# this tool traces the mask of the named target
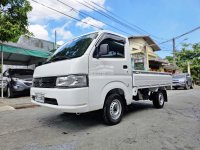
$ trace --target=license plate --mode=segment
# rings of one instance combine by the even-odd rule
[[[36,93],[35,96],[35,101],[40,103],[44,103],[44,94],[38,93]]]

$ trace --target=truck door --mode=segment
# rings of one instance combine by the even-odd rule
[[[100,100],[101,94],[105,86],[109,84],[110,83],[119,82],[123,84],[130,92],[132,88],[131,82],[132,84],[131,70],[130,51],[126,52],[125,50],[129,50],[127,47],[128,44],[125,38],[121,37],[111,34],[105,33],[97,43],[89,58],[89,90],[90,100],[89,98],[90,106],[95,109],[104,103],[104,101]],[[108,50],[107,53],[104,53],[100,54],[99,52],[101,45],[107,46]]]

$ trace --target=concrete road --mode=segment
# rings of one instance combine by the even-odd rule
[[[130,110],[126,113],[121,123],[114,126],[107,126],[102,123],[99,113],[95,113],[83,114],[79,116],[66,114],[56,110],[47,108],[39,107],[23,109],[11,111],[5,111],[0,113],[0,150],[8,150],[12,149],[19,150],[72,150],[76,149],[89,150],[99,149],[100,150],[116,150],[120,149],[141,150],[200,150],[200,87],[192,90],[180,90],[168,91],[169,101],[163,109],[154,109],[151,102],[135,102],[130,106]]]

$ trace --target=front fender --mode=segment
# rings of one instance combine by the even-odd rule
[[[124,91],[124,93],[127,105],[128,104],[130,104],[132,100],[131,91],[132,88],[131,85],[126,85],[125,83],[121,82],[109,82],[109,83],[105,85],[102,89],[101,96],[100,98],[102,103],[101,102],[102,109],[103,107],[106,96],[108,93],[110,91],[114,89],[120,89]]]

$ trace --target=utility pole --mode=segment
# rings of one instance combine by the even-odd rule
[[[172,39],[173,45],[173,63],[174,67],[176,64],[175,55],[176,51],[175,42],[175,38]]]
[[[192,75],[191,74],[190,65],[190,61],[187,61],[187,66],[188,74]]]
[[[148,52],[146,47],[146,43],[144,46],[144,70],[147,71],[149,70],[149,63]]]
[[[55,38],[54,49],[57,49],[57,43],[56,45],[57,41],[57,34],[55,29]]]
[[[1,77],[1,98],[3,98],[4,97],[3,92],[3,44],[1,41],[0,45],[1,43],[1,74],[2,72]]]

